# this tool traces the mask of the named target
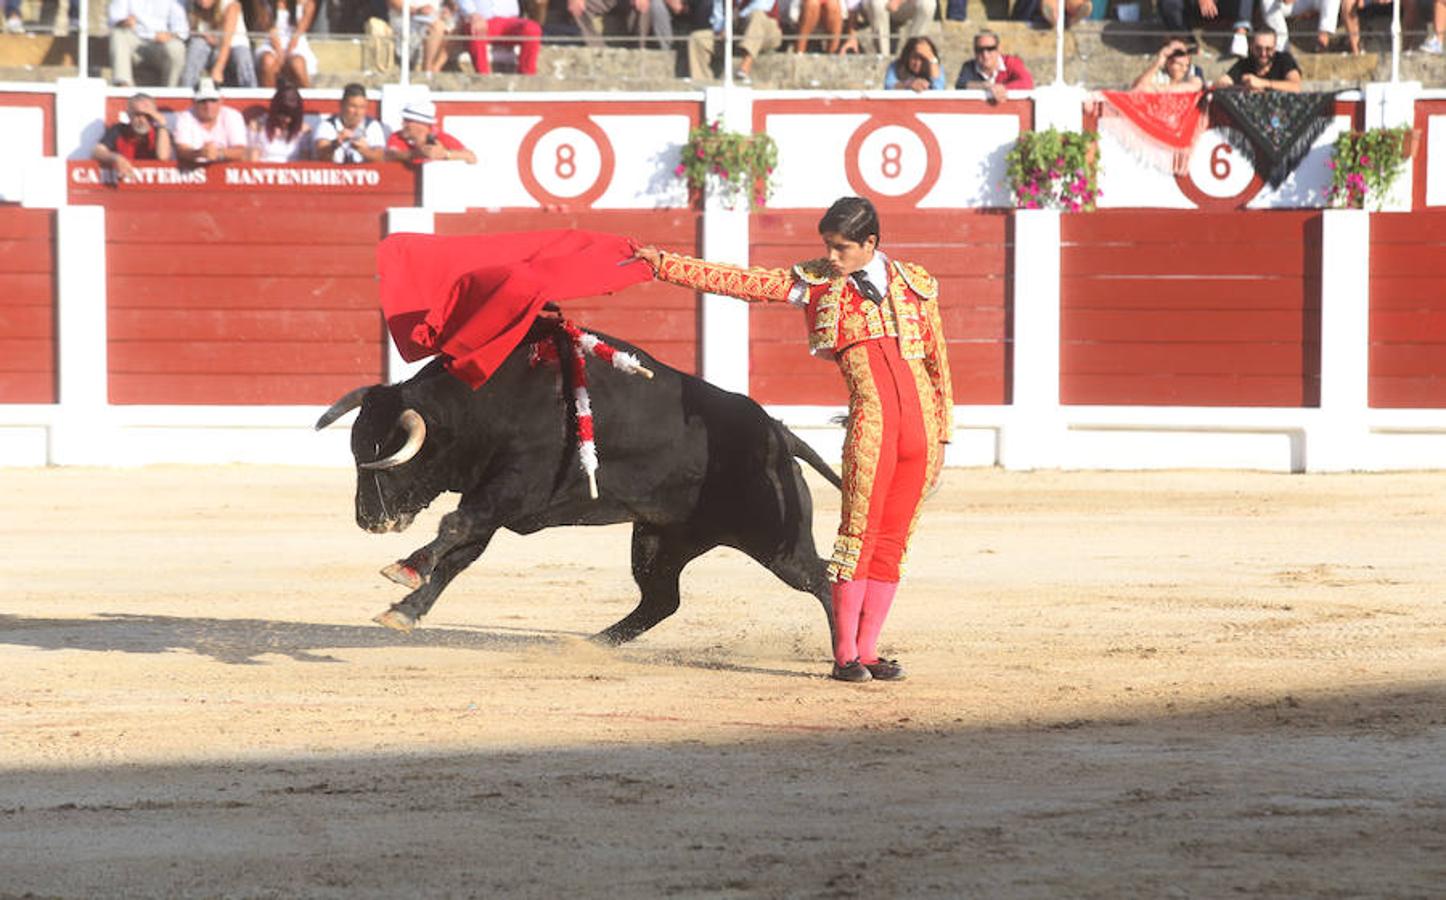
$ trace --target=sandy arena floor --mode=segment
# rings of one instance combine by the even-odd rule
[[[926,513],[885,642],[911,669],[904,684],[848,686],[826,680],[826,624],[818,606],[734,552],[716,551],[685,572],[683,610],[632,646],[609,652],[581,641],[631,609],[626,527],[501,536],[409,638],[368,622],[403,592],[376,569],[428,540],[436,513],[401,535],[367,536],[352,524],[350,471],[253,467],[0,471],[0,573],[13,596],[0,613],[0,896],[641,897],[1439,897],[1446,893],[1446,474],[1319,477],[1207,473],[1107,474],[953,471]],[[837,516],[837,494],[814,478],[821,547]]]

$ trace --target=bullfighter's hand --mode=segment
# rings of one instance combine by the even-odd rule
[[[660,266],[662,253],[655,246],[647,246],[635,247],[632,259],[641,259],[648,263],[655,275]]]

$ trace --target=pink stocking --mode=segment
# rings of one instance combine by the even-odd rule
[[[832,590],[832,601],[835,628],[834,643],[835,660],[840,665],[846,665],[859,657],[858,639],[861,613],[864,603],[868,582],[861,579],[833,583]]]
[[[862,662],[869,664],[878,662],[877,642],[898,587],[898,582],[890,582],[868,579],[862,607],[857,642],[858,655]]]

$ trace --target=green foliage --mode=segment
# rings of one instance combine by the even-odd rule
[[[724,205],[731,208],[742,198],[758,206],[764,206],[772,192],[771,175],[777,163],[778,150],[775,141],[766,134],[745,134],[723,130],[718,121],[707,124],[700,124],[691,131],[687,142],[683,145],[675,175],[685,179],[691,190],[702,192],[710,180],[720,193]]]
[[[1050,127],[1046,131],[1022,132],[1007,155],[1007,180],[1017,208],[1031,209],[1056,209],[1074,212],[1094,210],[1100,193],[1098,185],[1098,133],[1061,132]]]
[[[1333,160],[1327,164],[1332,171],[1332,184],[1326,194],[1333,207],[1364,209],[1368,198],[1379,211],[1392,186],[1404,171],[1407,156],[1406,149],[1414,137],[1413,130],[1409,125],[1395,128],[1370,129],[1363,132],[1347,132],[1340,135],[1335,142]]]

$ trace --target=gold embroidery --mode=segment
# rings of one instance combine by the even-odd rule
[[[911,289],[921,297],[927,299],[933,299],[937,297],[938,291],[937,279],[932,276],[920,265],[913,263],[894,261],[894,267],[908,284]]]
[[[937,283],[923,268],[913,264],[892,262],[889,282],[881,305],[866,302],[846,277],[813,281],[796,266],[794,271],[811,284],[829,284],[828,289],[812,299],[810,350],[816,354],[829,354],[861,341],[887,336],[899,338],[901,355],[906,359],[923,358],[928,352],[923,334],[927,303],[914,285],[919,285],[933,295],[937,293]]]
[[[883,412],[870,367],[867,346],[856,344],[839,353],[838,362],[849,392],[850,406],[842,462],[842,503],[841,520],[833,557],[828,568],[829,576],[837,582],[854,578],[859,546],[867,527],[870,497],[883,441]]]
[[[833,262],[826,258],[820,258],[797,263],[793,268],[794,274],[800,279],[811,285],[820,285],[841,277],[839,269]]]
[[[780,269],[748,268],[714,263],[690,257],[665,252],[661,257],[657,274],[659,280],[708,293],[720,294],[754,302],[785,302],[795,279],[790,270]]]

